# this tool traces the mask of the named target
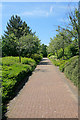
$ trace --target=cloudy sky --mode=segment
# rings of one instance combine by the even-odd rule
[[[2,2],[2,5],[0,3],[0,10],[2,6],[2,33],[0,31],[0,35],[1,34],[4,34],[4,30],[6,30],[6,27],[7,23],[13,14],[14,15],[19,15],[24,22],[25,20],[29,27],[34,31],[32,32],[36,32],[36,34],[39,38],[42,41],[40,42],[48,45],[50,41],[50,37],[54,37],[57,33],[56,30],[58,25],[59,25],[63,26],[68,23],[68,17],[67,19],[68,13],[69,13],[71,9],[72,12],[75,8],[78,8],[78,3],[76,2],[72,3],[74,2]]]

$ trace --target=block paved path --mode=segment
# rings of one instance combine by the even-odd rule
[[[23,88],[19,93],[14,99],[10,101],[8,110],[10,110],[7,113],[8,118],[78,118],[78,105],[77,98],[76,96],[67,83],[65,78],[64,77],[55,66],[51,64],[50,60],[47,58],[43,58],[43,59],[39,65],[37,65],[37,66],[31,77],[30,77],[28,82],[27,82]]]

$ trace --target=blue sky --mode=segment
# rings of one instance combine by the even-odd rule
[[[16,15],[16,14],[20,16],[23,21],[27,21],[26,22],[30,28],[34,31],[32,32],[36,32],[36,34],[39,38],[41,41],[41,43],[43,43],[47,45],[48,45],[50,41],[50,37],[54,37],[57,33],[56,30],[58,25],[64,26],[64,25],[68,23],[68,19],[67,16],[71,8],[72,12],[76,6],[76,8],[78,7],[78,3],[76,2],[72,3],[74,2],[69,3],[71,2],[3,2],[2,5],[2,33],[0,33],[0,34],[4,34],[4,30],[6,30],[6,28],[7,22],[8,22],[12,15]],[[1,5],[0,7],[1,9]]]

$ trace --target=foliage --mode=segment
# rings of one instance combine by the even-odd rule
[[[41,52],[43,55],[43,57],[47,57],[47,45],[42,44],[41,47]]]
[[[51,56],[49,58],[52,62],[54,65],[59,66],[60,64],[60,60],[59,59],[55,59],[55,57]]]
[[[78,60],[79,56],[75,56],[73,57],[68,60],[63,60],[55,59],[55,57],[50,57],[50,59],[54,65],[59,66],[59,69],[63,72],[65,73],[66,77],[70,79],[74,84],[74,85],[78,86]]]
[[[25,21],[23,22],[20,17],[16,15],[17,16],[12,16],[8,23],[7,24],[7,32],[6,30],[4,36],[2,36],[2,55],[5,56],[19,56],[19,60],[21,63],[21,56],[27,57],[25,56],[32,57],[30,56],[34,53],[39,53],[40,51],[40,42],[39,38],[34,34],[36,33],[32,33],[32,29],[31,31],[29,25],[28,27]]]
[[[36,63],[33,59],[29,58],[20,58],[22,59],[22,63],[19,63],[19,61],[18,57],[3,57],[2,60],[2,64],[0,61],[0,65],[2,65],[2,87],[3,85],[2,93],[3,107],[3,115],[4,113],[5,103],[7,103],[7,101],[11,99],[15,92],[15,88],[18,86],[21,81],[24,81],[24,78],[30,74],[28,73],[31,73],[34,69],[36,67]]]
[[[76,44],[73,43],[69,45],[65,48],[65,55],[67,58],[68,59],[76,55],[78,55],[78,47],[74,45]]]
[[[48,54],[47,58],[48,56],[48,58],[53,55],[53,53],[49,53],[51,54]]]
[[[54,55],[55,53],[53,42],[52,38],[50,38],[50,42],[48,47],[47,45],[47,54],[53,53]]]
[[[39,38],[35,35],[34,36],[29,34],[26,36],[22,37],[22,41],[23,39],[22,43],[24,40],[26,42],[24,47],[23,52],[24,55],[22,56],[31,57],[31,55],[35,53],[39,53],[40,49],[40,42]]]
[[[7,27],[6,25],[7,30],[6,30],[4,35],[6,39],[7,38],[8,38],[10,34],[13,34],[14,32],[15,37],[18,39],[24,35],[31,34],[33,33],[30,31],[33,31],[29,29],[31,28],[26,24],[25,20],[24,23],[19,16],[15,15],[16,16],[12,15],[9,21],[8,23],[7,21]]]
[[[64,28],[62,26],[58,26],[58,30],[55,31],[58,31],[58,34],[53,38],[54,39],[50,38],[50,42],[48,48],[49,54],[50,52],[52,53],[54,52],[58,59],[68,59],[74,56],[79,54],[80,53],[79,50],[80,52],[80,47],[79,43],[80,45],[80,39],[79,41],[80,35],[79,24],[78,24],[80,21],[78,20],[80,12],[79,14],[79,12],[76,8],[73,12],[72,10],[68,15],[70,16],[68,16],[69,20],[69,24]]]
[[[37,64],[36,61],[30,58],[24,58],[26,57],[22,58],[22,62],[20,63],[25,64],[27,64],[31,66],[32,67],[32,71],[33,71]]]
[[[65,65],[65,69],[64,72],[67,77],[77,86],[78,86],[78,56],[75,56],[70,59],[68,61]]]
[[[63,57],[63,52],[62,48],[58,50],[58,57],[57,58],[59,59]]]
[[[51,53],[53,53],[54,52],[56,56],[57,54],[57,58],[61,59],[59,58],[63,57],[64,60],[64,51],[66,46],[67,46],[72,42],[71,37],[67,32],[63,31],[60,31],[58,28],[58,32],[60,32],[55,36],[57,37],[52,38],[54,39],[50,38],[50,42],[48,48],[48,50],[51,49]]]
[[[30,57],[33,59],[38,63],[40,62],[43,56],[41,55],[43,54],[34,54]]]

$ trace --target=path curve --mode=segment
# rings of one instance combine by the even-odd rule
[[[25,85],[21,91],[19,93],[14,99],[10,101],[8,110],[10,110],[7,113],[8,118],[78,118],[78,104],[77,99],[70,88],[68,84],[65,82],[66,80],[63,76],[50,61],[48,58],[43,58],[43,59],[40,63],[36,68],[32,75],[29,79],[29,80]]]

